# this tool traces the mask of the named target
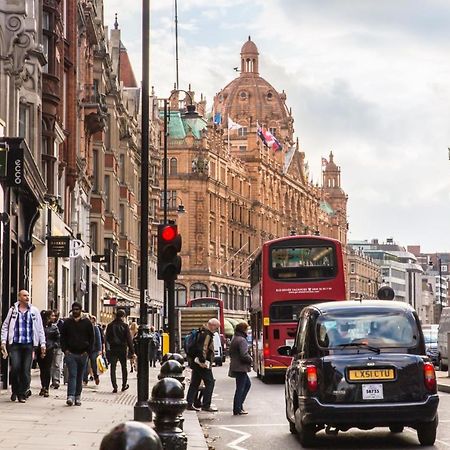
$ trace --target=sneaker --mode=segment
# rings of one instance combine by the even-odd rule
[[[191,404],[188,404],[186,409],[192,411],[200,411],[200,408],[198,408]]]
[[[74,402],[74,398],[75,397],[69,396],[66,401],[66,404],[69,406],[73,406]]]
[[[45,391],[43,395],[43,397],[48,398],[49,397],[49,393],[48,389],[45,389]]]
[[[248,413],[248,412],[244,410],[240,410],[242,411],[236,413],[235,411],[233,414],[234,415],[247,415]]]
[[[26,391],[25,396],[27,398],[29,398],[32,394],[31,390],[30,389]]]
[[[19,394],[18,398],[18,402],[21,403],[26,403],[26,396],[20,396]]]
[[[211,412],[217,412],[218,410],[217,408],[213,406],[208,406],[210,407],[202,407],[201,409],[202,411]]]
[[[59,389],[60,385],[61,384],[56,383],[51,386],[55,389]]]
[[[98,385],[99,385],[100,381],[99,377],[97,376],[93,379],[95,380],[95,384]]]
[[[115,393],[119,392],[118,391],[118,388],[116,387],[114,387],[112,392]]]
[[[44,396],[46,390],[44,389],[46,388],[42,388],[39,393],[39,396]]]
[[[129,385],[127,384],[123,386],[122,386],[121,390],[122,392],[127,390],[128,388],[129,390]]]
[[[10,398],[13,402],[17,400],[17,395],[14,393],[12,393]]]
[[[80,397],[76,397],[75,400],[75,405],[77,406],[81,406],[81,401]]]

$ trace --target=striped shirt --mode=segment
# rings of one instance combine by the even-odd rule
[[[26,344],[33,344],[33,328],[32,319],[29,306],[28,309],[23,313],[18,309],[18,318],[15,325],[13,343]]]

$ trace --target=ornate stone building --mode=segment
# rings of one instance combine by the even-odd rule
[[[179,304],[184,304],[186,298],[204,295],[219,296],[224,300],[228,315],[244,316],[248,303],[248,268],[250,260],[264,241],[293,233],[316,233],[337,238],[345,245],[347,239],[346,196],[340,185],[340,168],[335,165],[333,153],[323,172],[323,186],[312,185],[304,155],[294,137],[293,117],[286,105],[286,94],[277,92],[258,72],[258,50],[250,38],[241,49],[241,73],[214,97],[214,113],[210,120],[183,118],[184,104],[178,112],[178,100],[172,108],[169,130],[169,181],[171,206],[175,207],[180,200],[188,212],[177,219],[183,238],[183,269],[176,286]],[[263,145],[257,134],[257,126],[263,126],[276,136],[283,150],[275,152]],[[230,131],[227,127],[229,117],[240,129]],[[199,102],[199,111],[204,110],[204,102]]]

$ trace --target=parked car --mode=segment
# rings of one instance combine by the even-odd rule
[[[448,356],[447,339],[447,335],[450,331],[450,307],[444,307],[441,312],[440,320],[439,324],[438,333],[438,356],[439,360],[438,364],[440,370],[448,370]]]
[[[402,432],[405,426],[415,428],[421,445],[431,445],[435,442],[438,419],[437,411],[439,400],[434,366],[425,355],[425,343],[417,314],[410,305],[402,302],[374,300],[330,302],[311,305],[304,308],[301,314],[293,347],[281,346],[278,353],[294,357],[286,373],[285,384],[286,415],[291,433],[297,434],[300,442],[305,447],[312,445],[318,431],[324,429],[328,432],[346,431],[353,427],[368,429],[376,427],[388,427],[392,433]]]
[[[224,361],[224,355],[222,343],[220,335],[218,332],[215,332],[213,337],[214,347],[214,361],[217,367],[218,366],[222,366],[222,365]]]
[[[438,337],[438,324],[426,324],[422,326],[422,330],[424,335],[426,354],[428,356],[435,366],[439,365]]]

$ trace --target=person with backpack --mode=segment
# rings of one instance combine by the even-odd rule
[[[124,309],[118,309],[114,320],[107,326],[105,335],[107,344],[109,348],[108,357],[110,364],[110,371],[111,381],[113,388],[113,393],[117,393],[118,389],[116,374],[116,370],[117,362],[120,362],[122,371],[122,391],[128,390],[129,386],[127,383],[128,376],[127,365],[127,349],[129,349],[131,358],[134,358],[134,348],[129,326],[124,320],[126,315]]]
[[[149,353],[149,361],[150,367],[156,367],[156,363],[158,351],[160,343],[158,332],[156,332],[154,326],[151,326],[150,329]]]
[[[213,334],[220,329],[220,322],[215,318],[211,318],[207,324],[192,332],[185,340],[185,349],[189,365],[192,370],[191,381],[187,394],[187,410],[198,411],[200,409],[193,405],[201,382],[203,381],[204,385],[203,402],[201,407],[202,411],[217,412],[217,408],[211,405],[211,401],[215,383],[211,367],[214,360],[214,351]]]

